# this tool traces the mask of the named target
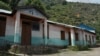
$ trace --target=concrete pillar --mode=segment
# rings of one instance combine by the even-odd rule
[[[15,32],[14,39],[14,43],[18,43],[19,45],[20,41],[20,33],[19,35],[20,31],[19,33],[20,29],[20,13],[16,13],[15,18]]]
[[[47,20],[45,18],[44,23],[44,38],[45,36],[44,41],[45,41],[45,45],[47,45]]]
[[[82,30],[78,30],[79,38],[79,43],[80,45],[84,45],[84,39]]]
[[[94,45],[96,45],[96,34],[94,37]]]
[[[88,45],[87,44],[86,37],[84,30],[82,30],[83,38],[84,42],[84,46]]]
[[[91,34],[91,44],[93,47],[93,39]]]
[[[72,27],[70,31],[71,33],[71,45],[74,46],[75,46],[75,33],[73,28]]]

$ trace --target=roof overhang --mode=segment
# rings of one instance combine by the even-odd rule
[[[88,31],[83,28],[71,25],[60,23],[48,20],[46,21],[51,24],[55,24],[61,26],[72,28],[79,29],[89,32],[95,34],[95,31],[90,30],[92,31]]]

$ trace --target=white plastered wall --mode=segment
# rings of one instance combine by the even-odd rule
[[[62,27],[50,24],[49,25],[49,37],[52,38],[56,38],[61,39],[61,31],[65,31],[65,40],[68,40],[68,32]]]
[[[87,41],[88,39],[87,44],[91,45],[95,45],[93,44],[97,41],[92,41],[96,39],[94,38],[96,38],[94,34],[84,31],[84,35],[87,35]],[[88,42],[91,41],[91,44]],[[86,36],[85,39],[86,41]]]
[[[5,35],[14,35],[15,23],[14,19],[15,21],[15,19],[11,17],[7,17],[6,24],[6,31]]]
[[[40,25],[40,30],[38,31],[32,30],[32,36],[34,37],[38,37],[42,38],[43,36],[43,23],[40,23],[39,27]]]

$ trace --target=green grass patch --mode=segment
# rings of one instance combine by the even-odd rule
[[[79,51],[90,50],[88,46],[69,46],[68,49],[74,51]]]

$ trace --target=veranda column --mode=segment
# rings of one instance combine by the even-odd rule
[[[93,46],[93,39],[91,34],[90,38],[91,36],[91,46]]]
[[[87,39],[86,41],[87,38],[83,29],[82,32],[84,42],[84,46],[88,45],[87,44]]]
[[[84,40],[83,35],[81,30],[78,30],[79,38],[79,45],[84,45],[84,41],[83,43]]]
[[[94,37],[94,45],[96,45],[96,34]]]
[[[19,40],[20,36],[19,32],[20,30],[20,13],[16,13],[15,20],[15,32],[14,39],[14,43],[20,43],[20,38]]]
[[[44,23],[44,38],[45,36],[44,41],[45,41],[45,45],[47,45],[47,20],[45,18]]]
[[[70,31],[71,33],[71,45],[74,46],[75,46],[75,33],[73,28],[72,27]]]

